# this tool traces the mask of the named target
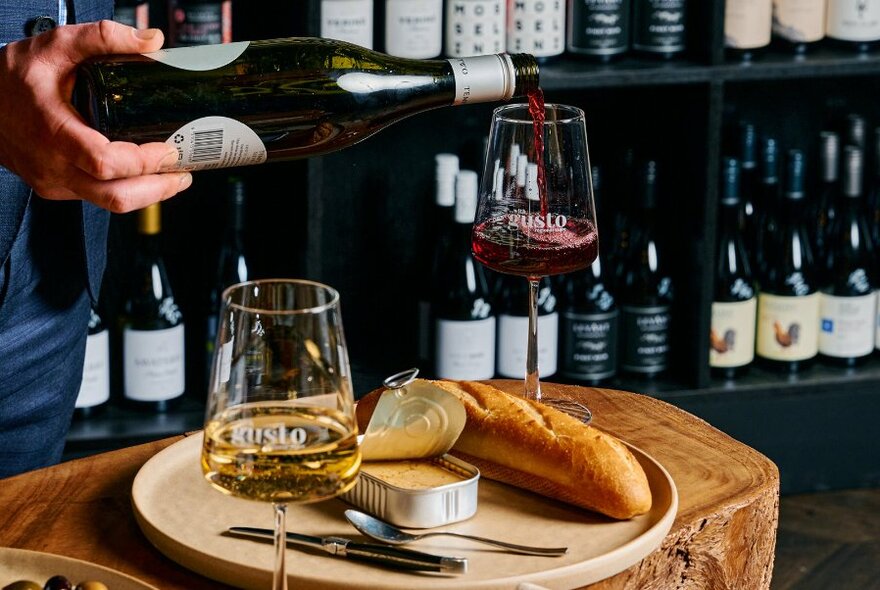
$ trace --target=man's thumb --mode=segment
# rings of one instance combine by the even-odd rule
[[[75,63],[79,63],[87,58],[100,55],[115,54],[145,53],[160,49],[164,41],[164,37],[160,29],[148,29],[140,30],[109,20],[104,20],[96,22],[56,28],[58,46],[65,48],[68,58]]]

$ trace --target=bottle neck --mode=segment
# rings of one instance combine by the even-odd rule
[[[455,83],[455,95],[454,104],[459,105],[480,102],[491,102],[501,100],[508,100],[513,97],[529,95],[538,91],[539,85],[539,71],[536,59],[528,54],[493,54],[479,56],[454,58],[447,60],[451,67]]]

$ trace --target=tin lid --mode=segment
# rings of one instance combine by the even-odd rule
[[[360,444],[362,457],[364,461],[427,458],[443,455],[450,450],[464,428],[466,416],[462,403],[453,395],[425,380],[416,379],[385,380],[388,388],[380,397]]]

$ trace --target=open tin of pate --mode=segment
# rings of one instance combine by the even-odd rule
[[[463,429],[466,417],[463,406],[453,395],[425,381],[414,381],[419,370],[413,369],[385,379],[387,390],[382,394],[360,443],[363,461],[357,484],[340,498],[358,508],[394,525],[410,528],[431,528],[464,520],[474,515],[477,509],[479,470],[473,465],[447,454]]]

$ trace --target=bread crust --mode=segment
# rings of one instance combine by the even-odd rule
[[[477,466],[484,477],[506,483],[619,519],[627,519],[651,510],[651,493],[647,478],[641,466],[627,447],[616,438],[549,406],[509,394],[483,382],[438,380],[430,382],[454,395],[463,403],[467,417],[466,426],[452,449],[453,454]],[[357,406],[359,429],[364,430],[383,390],[378,389],[362,397]]]

